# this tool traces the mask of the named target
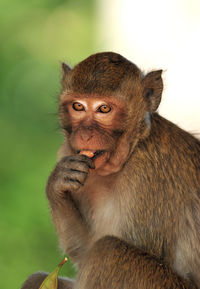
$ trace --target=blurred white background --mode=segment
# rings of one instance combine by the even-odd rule
[[[200,25],[200,0],[170,0],[166,1],[154,0],[98,0],[96,9],[98,26],[96,40],[98,44],[99,50],[106,50],[118,52],[133,62],[145,72],[156,69],[164,69],[163,75],[165,88],[161,105],[159,108],[159,113],[177,124],[193,133],[200,134],[200,92],[199,88],[200,80]]]

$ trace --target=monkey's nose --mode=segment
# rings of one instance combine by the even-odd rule
[[[91,138],[92,140],[93,135],[91,131],[89,130],[82,130],[80,133],[80,135],[83,141],[88,142]]]

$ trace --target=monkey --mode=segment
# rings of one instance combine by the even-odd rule
[[[136,65],[119,54],[112,52],[101,52],[92,55],[71,68],[66,64],[62,63],[62,90],[59,100],[59,118],[65,139],[58,153],[58,161],[47,182],[46,191],[55,228],[58,234],[61,247],[78,269],[77,280],[66,280],[59,288],[93,289],[120,288],[152,289],[157,288],[200,288],[200,141],[192,135],[158,114],[157,110],[161,101],[163,88],[162,69],[144,74]],[[36,273],[26,281],[23,288],[34,288],[32,284],[39,279]],[[31,286],[27,283],[33,279]]]

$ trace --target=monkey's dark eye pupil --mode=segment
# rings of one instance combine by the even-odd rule
[[[84,110],[84,106],[80,103],[76,102],[75,103],[74,102],[72,106],[74,110],[79,111],[83,111]]]
[[[111,111],[111,107],[107,105],[103,105],[99,107],[98,111],[102,113],[107,113]]]

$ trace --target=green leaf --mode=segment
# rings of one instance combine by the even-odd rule
[[[40,289],[57,289],[58,285],[58,274],[62,266],[67,260],[67,258],[65,257],[60,264],[56,267],[54,271],[49,274],[44,280],[39,288]]]

